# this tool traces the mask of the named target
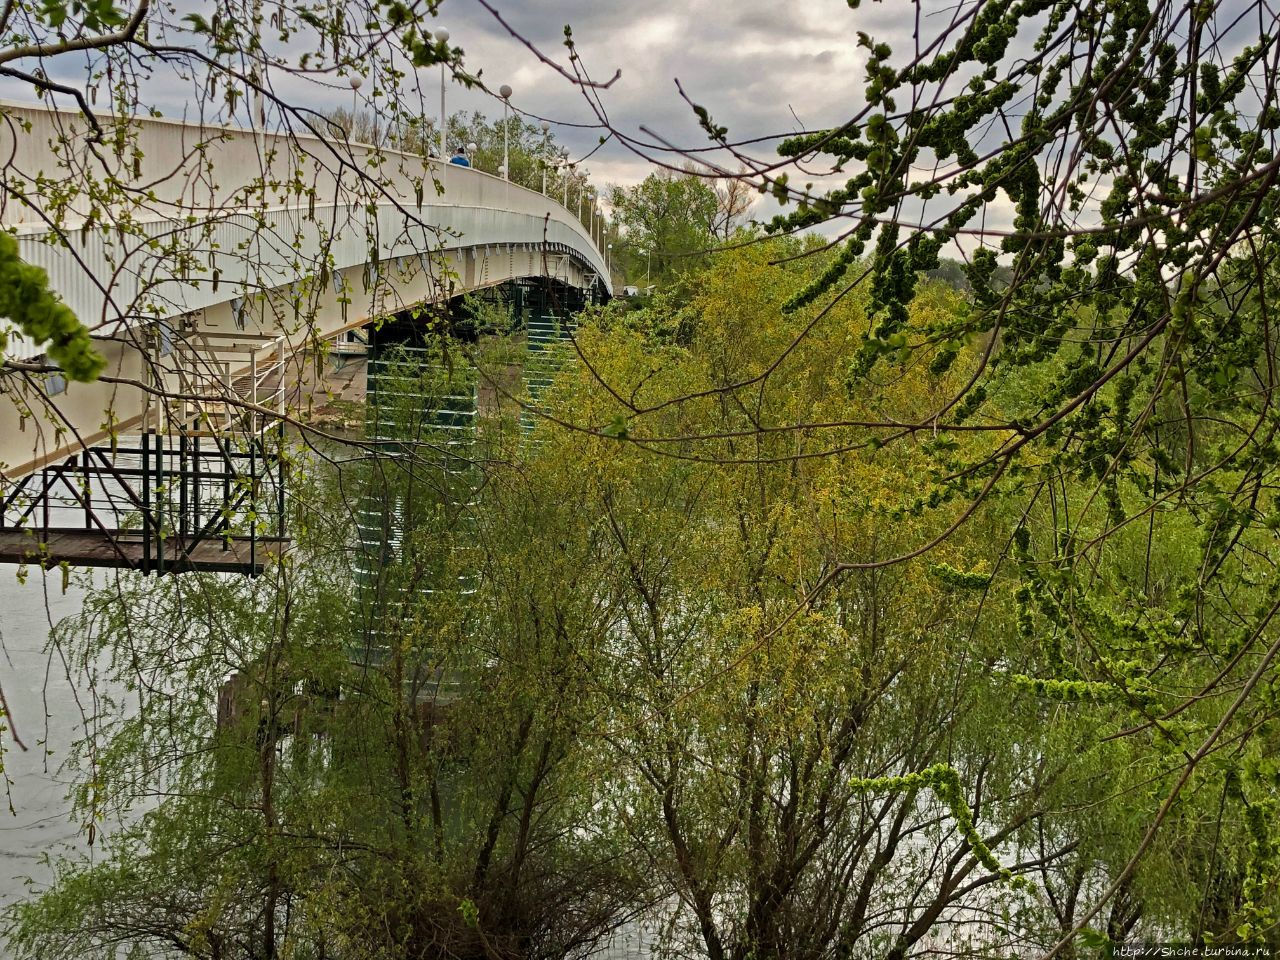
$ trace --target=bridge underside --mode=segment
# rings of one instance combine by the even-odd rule
[[[37,530],[0,530],[0,563],[37,565],[49,568],[64,564],[76,567],[94,567],[175,573],[199,571],[259,575],[290,547],[289,538],[234,536],[218,542],[202,542],[193,546],[174,543],[148,548],[140,534],[125,531]]]
[[[114,411],[121,411],[132,390],[138,409],[132,417],[117,416],[111,437],[98,439],[81,430],[57,453],[39,453],[34,468],[0,486],[0,562],[118,568],[160,574],[199,570],[257,575],[291,547],[286,528],[286,419],[327,399],[327,383],[318,370],[328,368],[309,337],[293,350],[287,337],[217,330],[218,315],[204,315],[205,327],[177,338],[166,355],[155,349],[129,359],[146,370],[174,366],[174,382],[153,381],[156,394],[127,383],[114,396]],[[536,276],[489,286],[481,291],[485,302],[501,308],[513,327],[528,331],[530,349],[541,348],[535,333],[549,313],[568,317],[603,293]],[[415,305],[379,318],[363,339],[367,343],[425,344],[441,336],[473,341],[478,334],[470,303],[456,299]],[[195,340],[202,344],[197,364],[221,363],[221,377],[196,385],[180,356]],[[209,394],[198,402],[183,392],[198,388]],[[362,314],[342,331],[370,319]],[[65,416],[66,402],[49,405]],[[469,406],[475,412],[479,398],[473,394]]]
[[[304,321],[288,289],[278,289],[252,303],[231,301],[95,342],[108,363],[100,382],[90,384],[54,382],[60,393],[50,394],[50,381],[38,376],[11,376],[7,386],[14,402],[0,404],[0,476],[11,481],[123,432],[165,428],[165,418],[158,408],[163,397],[192,396],[191,405],[217,409],[222,415],[229,395],[246,405],[261,405],[263,390],[253,381],[264,364],[282,363],[288,368],[283,379],[295,384],[302,381],[302,371],[329,348],[325,345],[343,332],[413,308],[440,309],[451,298],[518,279],[542,277],[547,254],[532,248],[465,248],[445,252],[438,268],[413,270],[399,282],[371,281],[364,267],[340,272],[324,290],[313,294]],[[563,253],[552,262],[555,283],[566,289],[589,290],[598,280]],[[297,395],[271,398],[277,414],[296,406]]]

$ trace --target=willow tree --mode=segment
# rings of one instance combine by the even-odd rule
[[[1251,824],[1256,859],[1239,870],[1238,924],[1220,935],[1251,941],[1275,936],[1273,841],[1266,814],[1277,790],[1270,730],[1280,648],[1273,583],[1276,447],[1274,310],[1276,282],[1280,27],[1266,3],[996,0],[956,6],[915,2],[913,41],[896,47],[867,26],[867,5],[851,0],[848,21],[865,66],[847,81],[849,111],[814,129],[777,137],[777,156],[761,155],[758,138],[736,142],[711,95],[681,88],[710,142],[686,149],[610,127],[610,132],[639,153],[670,166],[691,158],[711,177],[744,165],[747,180],[785,205],[771,227],[779,233],[823,228],[830,240],[822,271],[778,308],[796,319],[794,339],[747,376],[652,403],[623,399],[614,421],[578,424],[677,457],[698,437],[641,426],[709,397],[742,406],[785,375],[786,362],[846,299],[866,290],[868,323],[843,369],[843,388],[856,395],[926,369],[947,392],[926,410],[906,407],[889,397],[855,423],[794,414],[767,415],[741,429],[748,435],[808,437],[832,458],[849,443],[921,447],[933,460],[923,509],[967,503],[963,516],[883,557],[855,543],[839,552],[832,581],[936,551],[1006,495],[1022,501],[1002,532],[1023,583],[1024,631],[1042,639],[1046,653],[1022,675],[1037,696],[1123,701],[1131,716],[1113,715],[1100,739],[1158,734],[1145,756],[1172,769],[1114,877],[1088,894],[1049,954],[1059,954],[1129,888],[1189,790],[1217,791],[1224,815]],[[947,317],[917,311],[925,274],[945,255],[962,258],[971,292],[963,309]],[[1159,560],[1187,549],[1193,557],[1163,568]],[[1201,889],[1205,916],[1216,911],[1208,885]],[[1126,538],[1143,540],[1138,561]]]
[[[1209,783],[1185,790],[1159,847],[1134,870],[1127,864],[1181,770],[1180,755],[1214,714],[1201,702],[1175,722],[1143,726],[1148,715],[1181,705],[1188,690],[1213,679],[1216,667],[1190,657],[1153,667],[1134,652],[1157,627],[1117,601],[1150,569],[1149,589],[1160,596],[1195,569],[1194,531],[1183,515],[1161,516],[1149,561],[1144,528],[1117,532],[1088,607],[1072,610],[1087,642],[1122,644],[1131,658],[1103,680],[1072,647],[1061,576],[1035,559],[1052,537],[1052,514],[1016,487],[994,488],[981,512],[972,505],[987,477],[948,495],[938,493],[940,455],[975,458],[991,448],[983,434],[886,445],[868,441],[864,424],[891,410],[921,416],[960,386],[981,350],[967,346],[945,374],[920,361],[844,389],[845,365],[857,357],[870,321],[871,290],[859,287],[813,323],[781,308],[835,257],[790,240],[718,254],[676,317],[661,299],[640,310],[612,309],[578,332],[578,348],[592,363],[578,367],[550,415],[565,424],[603,423],[605,429],[552,432],[523,474],[533,497],[577,504],[568,520],[533,533],[549,556],[584,538],[598,538],[604,557],[564,593],[584,592],[614,614],[599,682],[610,707],[593,736],[609,810],[651,864],[657,908],[648,915],[673,955],[812,957],[1050,951],[1113,883],[1113,906],[1083,934],[1097,939],[1232,938],[1269,909],[1268,862],[1241,807],[1222,807],[1221,761]],[[923,285],[910,311],[915,323],[942,323],[965,314],[964,297],[938,282]],[[998,399],[1007,406],[1039,395],[1038,384],[1017,384]],[[728,396],[720,386],[753,378],[756,390]],[[772,427],[802,417],[830,425],[797,430]],[[935,548],[892,564],[924,540]],[[1237,594],[1258,601],[1266,591],[1250,585]],[[1231,629],[1225,620],[1204,621],[1205,630]],[[1263,751],[1245,765],[1266,770]]]
[[[588,955],[636,910],[639,881],[624,843],[590,821],[602,787],[590,778],[581,733],[606,708],[588,676],[594,662],[587,645],[567,646],[582,631],[601,638],[594,597],[560,589],[592,561],[590,544],[575,544],[554,563],[535,563],[531,552],[545,547],[531,534],[574,505],[506,495],[479,510],[467,466],[481,451],[463,447],[435,410],[458,385],[451,374],[401,358],[379,380],[379,456],[310,460],[296,500],[298,549],[255,579],[196,573],[160,578],[123,574],[88,595],[83,612],[59,625],[54,643],[70,662],[96,665],[94,728],[73,754],[75,813],[88,833],[91,854],[58,857],[52,882],[6,913],[2,929],[14,956],[67,959],[146,955],[231,960],[342,957],[394,960],[430,956],[560,960]]]

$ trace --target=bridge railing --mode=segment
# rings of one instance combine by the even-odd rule
[[[77,111],[0,101],[0,155],[9,158],[0,171],[0,225],[17,229],[22,256],[46,269],[53,285],[82,320],[100,334],[224,303],[248,290],[276,289],[298,278],[299,262],[324,263],[332,271],[446,248],[549,244],[571,252],[608,284],[605,260],[581,221],[556,200],[478,170],[304,130],[268,132],[158,118],[128,118],[126,137],[113,139],[115,117],[99,117],[108,134],[103,143],[91,143],[89,122]],[[9,357],[37,356],[40,345],[12,343]],[[323,132],[328,122],[317,116],[311,127]]]
[[[381,194],[383,202],[398,201],[407,207],[437,202],[431,183],[433,178],[444,186],[443,202],[549,217],[570,227],[587,247],[596,248],[589,232],[573,214],[553,198],[479,170],[424,157],[420,154],[348,141],[318,115],[306,127],[293,118],[294,129],[262,132],[233,126],[148,117],[128,117],[128,148],[117,153],[110,142],[91,146],[89,124],[78,111],[0,100],[0,156],[6,157],[4,186],[10,190],[22,180],[32,184],[37,173],[57,179],[58,171],[108,173],[146,193],[144,208],[128,212],[133,218],[219,211],[238,201],[252,200],[252,207],[306,206],[308,202],[333,203],[351,194],[363,197]],[[24,190],[22,201],[0,195],[0,221],[6,226],[26,224],[46,227],[42,214],[51,206],[48,194]],[[66,214],[88,216],[93,198],[70,183]],[[99,120],[107,127],[117,118],[100,113]],[[80,226],[68,219],[66,229]]]

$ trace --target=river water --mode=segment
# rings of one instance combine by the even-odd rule
[[[49,881],[52,873],[42,858],[63,852],[88,850],[80,830],[70,819],[70,805],[66,798],[70,777],[63,767],[71,746],[83,733],[82,717],[93,709],[83,682],[73,682],[59,657],[45,653],[51,624],[79,611],[85,590],[73,582],[63,594],[61,573],[32,571],[25,584],[19,583],[13,566],[0,566],[0,685],[12,715],[4,721],[10,729],[3,735],[4,767],[8,782],[7,797],[0,801],[0,910],[26,895],[28,878],[41,886]],[[0,958],[9,955],[0,941]],[[27,748],[15,744],[14,733]]]

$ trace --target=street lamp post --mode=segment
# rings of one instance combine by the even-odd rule
[[[358,75],[353,75],[349,77],[349,85],[353,92],[353,106],[351,118],[350,128],[348,132],[348,142],[352,143],[355,142],[355,137],[358,102],[358,91],[362,84],[362,78]]]
[[[446,64],[443,60],[441,64],[440,111],[440,137],[439,157],[442,162],[447,159],[446,136],[447,132],[446,95]],[[437,42],[446,43],[451,35],[447,29],[441,28],[435,31],[433,35]]]
[[[567,210],[569,183],[575,169],[576,165],[572,163],[567,163],[567,172],[564,179],[564,191],[562,204]]]
[[[265,129],[265,104],[263,94],[263,86],[265,82],[265,70],[266,58],[264,54],[261,58],[262,71],[255,65],[251,74],[251,79],[253,83],[252,127],[259,129]],[[254,0],[252,14],[252,26],[255,36],[258,40],[257,46],[260,53],[262,51],[261,36],[262,0]]]
[[[547,171],[549,159],[549,132],[550,124],[547,120],[542,120],[541,125],[544,137],[542,155],[542,192],[545,197],[547,194]]]
[[[509,101],[513,91],[509,85],[503,84],[499,89],[499,93],[503,101],[504,107],[503,122],[504,142],[503,165],[503,178],[509,180],[509,125],[508,121]]]

